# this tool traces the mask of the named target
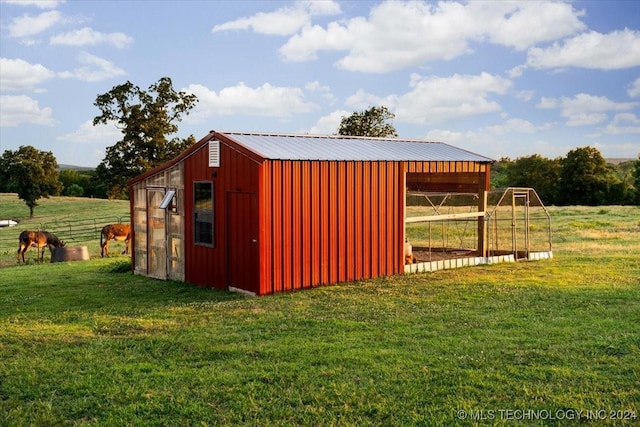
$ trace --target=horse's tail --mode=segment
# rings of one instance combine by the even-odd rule
[[[104,227],[101,231],[100,236],[100,242],[101,252],[101,256],[104,256],[103,252],[104,252],[103,238],[104,234]]]

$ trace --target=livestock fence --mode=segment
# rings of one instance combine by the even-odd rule
[[[130,223],[130,217],[128,211],[121,214],[111,215],[107,216],[74,220],[58,220],[37,224],[31,224],[28,228],[34,231],[47,231],[53,233],[64,242],[68,246],[74,246],[91,243],[98,245],[102,228],[107,224],[122,223]],[[6,228],[0,235],[0,248],[3,248],[2,255],[8,252],[13,255],[17,249],[19,233],[25,229],[19,225],[10,228],[14,232],[9,232]],[[11,248],[10,252],[7,248]]]
[[[478,233],[486,230],[485,236],[487,256],[513,255],[514,259],[529,259],[530,254],[551,253],[551,217],[533,188],[509,188],[488,191],[486,204],[481,202],[477,193],[440,193],[408,192],[406,201],[407,205],[406,234],[408,241],[413,247],[413,253],[419,261],[429,261],[474,256],[478,254]],[[479,220],[484,220],[487,227],[480,227]],[[484,204],[486,211],[482,210]]]

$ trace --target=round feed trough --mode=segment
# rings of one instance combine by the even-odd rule
[[[54,248],[51,258],[51,262],[77,261],[88,260],[90,259],[88,249],[86,246],[72,247],[68,247],[64,247]]]

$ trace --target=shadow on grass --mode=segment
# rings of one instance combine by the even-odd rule
[[[47,264],[24,265],[16,268],[0,269],[0,318],[18,314],[22,315],[36,312],[40,315],[55,316],[62,312],[78,311],[87,313],[93,311],[127,314],[141,314],[172,306],[197,303],[210,305],[247,298],[241,294],[188,284],[183,282],[167,280],[159,280],[133,274],[131,270],[131,260],[127,258],[117,258]]]

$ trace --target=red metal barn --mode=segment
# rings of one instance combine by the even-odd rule
[[[258,295],[308,288],[321,285],[404,273],[405,193],[408,189],[482,193],[488,189],[491,159],[441,143],[402,139],[219,132],[212,131],[175,159],[129,181],[134,236],[133,265],[135,273],[157,278],[179,280],[202,286],[244,291]]]

